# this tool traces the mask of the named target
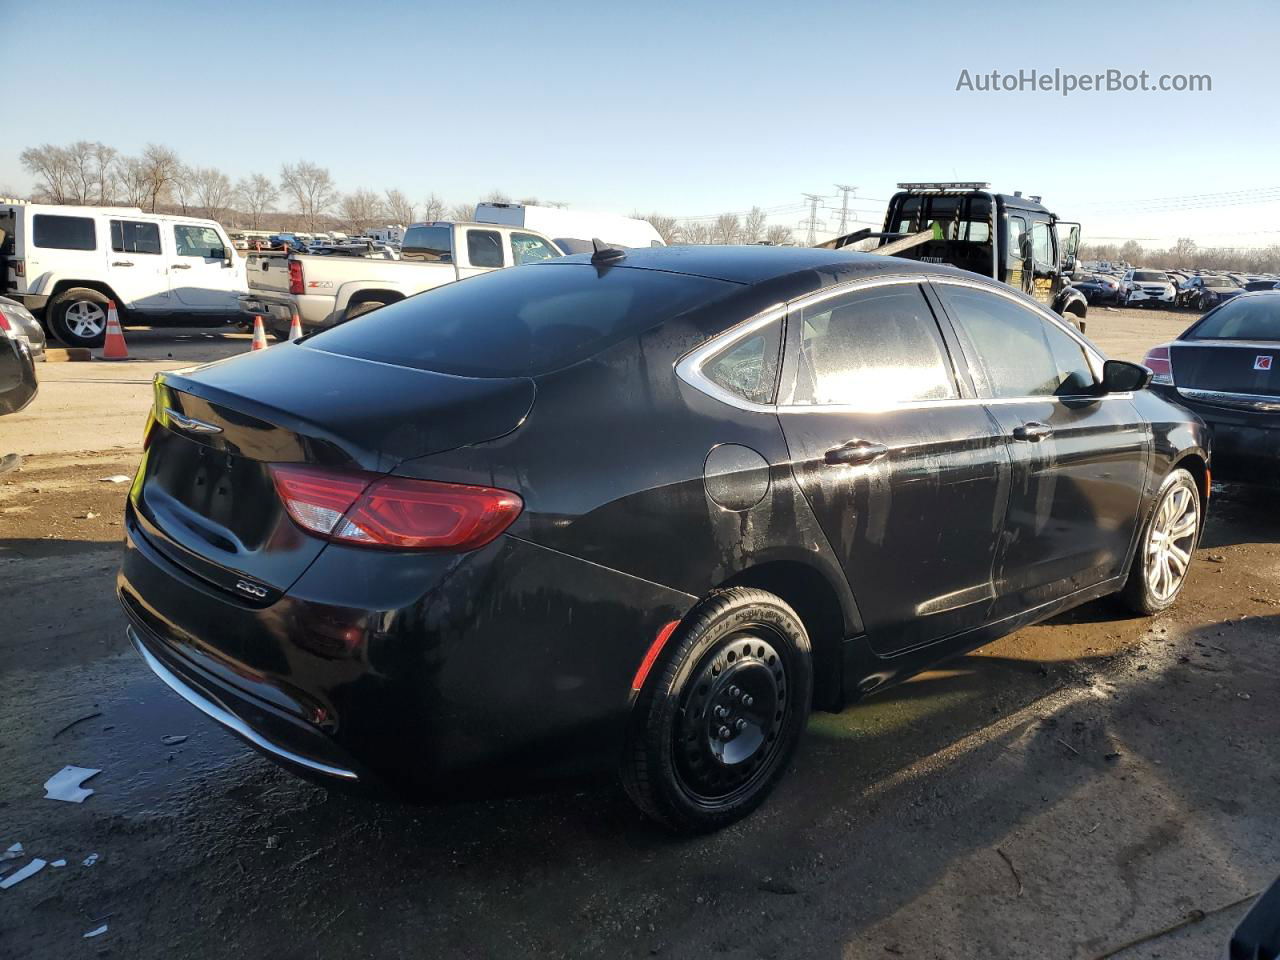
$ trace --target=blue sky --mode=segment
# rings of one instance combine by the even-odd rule
[[[6,131],[0,154],[0,190],[30,187],[17,156],[27,144],[99,139],[129,153],[152,141],[171,145],[190,163],[220,167],[234,177],[304,157],[329,168],[342,189],[399,187],[416,199],[434,191],[452,203],[496,189],[607,211],[656,210],[685,217],[760,206],[776,210],[774,222],[797,224],[802,192],[834,195],[834,183],[856,184],[860,218],[876,221],[897,180],[981,179],[1002,190],[1040,194],[1061,216],[1084,221],[1086,238],[1129,237],[1161,242],[1189,234],[1205,244],[1262,245],[1280,241],[1280,135],[1272,77],[1280,4],[1260,3],[959,4],[919,0],[913,4],[710,2],[335,2],[81,2],[0,0],[6,90]],[[1210,93],[971,93],[955,91],[960,72],[1075,71],[1211,74]],[[820,215],[834,226],[834,197]]]

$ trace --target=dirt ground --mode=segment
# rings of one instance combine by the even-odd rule
[[[816,714],[794,769],[761,812],[717,836],[677,840],[641,821],[611,783],[569,783],[551,792],[424,808],[351,799],[293,779],[216,727],[163,687],[128,648],[112,591],[126,484],[108,478],[132,473],[154,370],[245,350],[243,334],[130,333],[135,364],[45,364],[41,396],[27,412],[0,420],[0,450],[26,454],[23,470],[0,477],[0,578],[6,623],[0,631],[0,851],[20,841],[24,856],[0,863],[0,877],[35,857],[66,860],[0,892],[0,942],[5,957],[542,957],[1095,958],[1204,910],[1204,918],[1118,953],[1123,959],[1215,957],[1251,896],[1280,874],[1280,717],[1274,694],[1280,675],[1280,517],[1272,491],[1217,485],[1205,540],[1178,605],[1160,617],[1133,620],[1101,601],[1004,639],[838,715]],[[1088,333],[1113,355],[1136,359],[1193,318],[1094,308]],[[42,783],[66,764],[102,769],[81,805],[44,800]]]

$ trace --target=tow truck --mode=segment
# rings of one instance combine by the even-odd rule
[[[879,239],[875,253],[956,266],[1007,283],[1045,304],[1083,331],[1086,327],[1087,299],[1070,284],[1080,244],[1080,223],[1062,221],[1042,204],[1040,196],[994,193],[987,182],[901,182],[889,202],[882,232],[861,229],[821,244],[836,250],[867,239]]]

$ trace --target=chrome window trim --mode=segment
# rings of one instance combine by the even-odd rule
[[[1061,402],[1074,399],[1083,400],[1132,399],[1132,391],[1108,394],[1038,395],[1010,398],[953,398],[897,402],[875,407],[853,405],[762,404],[749,401],[716,384],[704,375],[702,368],[710,358],[774,321],[784,319],[788,314],[858,290],[898,284],[949,284],[985,291],[1027,308],[1068,334],[1083,350],[1097,379],[1101,381],[1101,366],[1105,358],[1069,324],[1038,302],[994,281],[980,281],[948,275],[921,272],[854,278],[770,307],[715,336],[677,361],[674,370],[680,379],[701,393],[737,409],[755,413],[824,413],[863,414],[955,406],[996,405],[1033,402]]]

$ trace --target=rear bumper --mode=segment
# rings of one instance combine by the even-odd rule
[[[334,298],[308,295],[289,296],[258,293],[239,296],[239,308],[242,318],[251,319],[255,315],[261,315],[269,325],[288,325],[295,309],[305,330],[322,328],[333,325]]]
[[[1179,392],[1165,392],[1172,398],[1198,415],[1209,427],[1213,440],[1213,472],[1216,479],[1273,482],[1280,480],[1280,414],[1231,409],[1198,401]]]
[[[507,536],[466,556],[398,553],[329,545],[279,601],[257,607],[196,578],[164,556],[145,537],[130,506],[126,509],[124,555],[117,591],[133,626],[131,639],[153,671],[193,705],[276,761],[304,776],[435,796],[523,777],[571,775],[610,769],[618,763],[632,700],[629,682],[652,640],[665,624],[684,615],[694,597]]]

